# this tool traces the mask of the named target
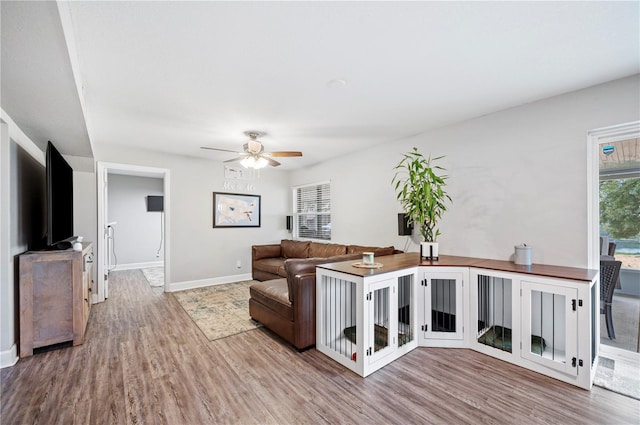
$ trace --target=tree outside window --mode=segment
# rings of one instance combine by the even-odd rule
[[[640,269],[640,178],[625,178],[600,181],[600,213],[601,233],[615,240],[616,244],[615,258],[623,262],[622,267]]]

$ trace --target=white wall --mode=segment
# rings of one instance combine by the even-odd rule
[[[74,195],[74,236],[82,236],[84,241],[93,243],[94,253],[97,249],[97,207],[96,178],[95,173],[74,171],[73,175]],[[94,267],[94,273],[97,273],[97,267]]]
[[[147,212],[147,195],[163,196],[163,179],[115,174],[110,174],[108,178],[108,216],[105,222],[117,222],[113,227],[115,245],[114,249],[117,259],[117,265],[112,256],[112,263],[118,268],[137,268],[146,267],[153,263],[164,261],[163,222],[163,212]]]
[[[289,235],[285,227],[285,217],[289,207],[289,189],[287,173],[276,169],[265,169],[260,172],[260,177],[251,182],[227,181],[232,184],[252,184],[255,190],[251,191],[243,187],[225,189],[224,169],[222,162],[185,157],[132,149],[125,146],[109,146],[94,144],[95,160],[113,163],[130,164],[168,169],[171,175],[170,200],[171,214],[169,228],[171,232],[170,251],[171,270],[168,280],[174,287],[181,283],[205,281],[218,278],[251,273],[251,245],[277,242]],[[213,228],[213,191],[260,194],[262,202],[261,228]],[[242,263],[240,268],[235,267],[238,260]]]
[[[401,158],[401,154],[410,151],[414,145],[425,154],[434,156],[447,155],[441,163],[450,177],[447,189],[453,200],[441,223],[440,252],[446,254],[509,260],[516,244],[524,242],[533,246],[533,262],[586,268],[588,262],[587,237],[587,132],[593,129],[638,120],[640,116],[640,74],[627,78],[506,110],[438,129],[406,139],[384,144],[292,173],[291,184],[295,185],[331,179],[333,241],[403,247],[405,239],[397,235],[397,213],[401,211],[392,187],[393,168]]]

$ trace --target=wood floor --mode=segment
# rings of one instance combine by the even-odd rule
[[[7,424],[157,424],[272,423],[276,424],[363,423],[370,424],[405,423],[497,423],[520,424],[549,423],[576,424],[637,424],[640,420],[640,402],[596,387],[589,392],[469,350],[419,348],[367,378],[361,378],[312,349],[299,353],[262,328],[211,342],[206,339],[172,296],[150,288],[139,271],[113,272],[110,284],[110,300],[93,306],[85,345],[37,354],[0,371],[1,399],[0,423]]]

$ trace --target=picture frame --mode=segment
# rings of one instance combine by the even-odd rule
[[[213,228],[261,227],[261,195],[221,192],[213,192]]]

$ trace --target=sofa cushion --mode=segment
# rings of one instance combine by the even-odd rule
[[[276,258],[265,258],[255,261],[254,261],[252,265],[253,269],[259,270],[281,276],[286,278],[286,272],[284,268],[284,263],[285,259],[281,257]]]
[[[281,255],[285,258],[307,258],[309,253],[309,249],[310,241],[305,241],[281,240]]]
[[[360,254],[364,252],[373,252],[375,255],[380,256],[389,255],[393,254],[395,248],[393,246],[387,247],[371,247],[355,245],[349,245],[347,248],[347,254],[354,254],[358,253]]]
[[[330,257],[338,255],[342,255],[347,253],[347,249],[346,245],[325,243],[310,242],[309,249],[309,257]]]
[[[268,245],[252,245],[252,260],[258,260],[264,258],[281,257],[281,244],[270,244]]]
[[[287,279],[283,278],[254,283],[250,287],[250,298],[268,307],[277,314],[289,320],[293,321],[293,311],[289,297]]]

